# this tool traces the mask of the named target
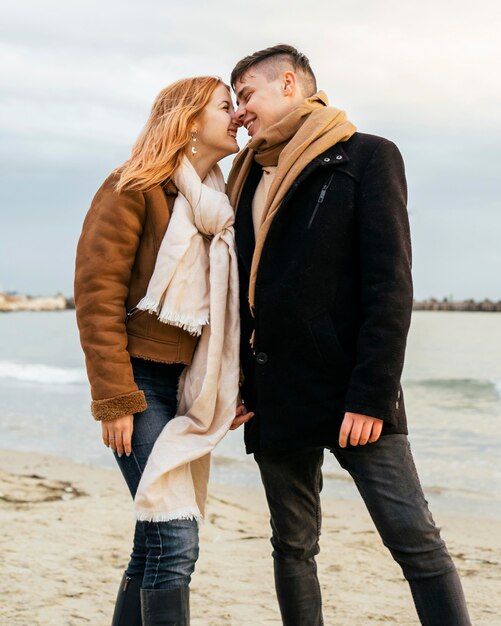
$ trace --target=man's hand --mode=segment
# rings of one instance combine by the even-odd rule
[[[255,414],[252,412],[247,412],[243,403],[236,409],[236,416],[231,425],[229,430],[234,430],[244,423],[250,420]]]
[[[104,444],[115,452],[115,449],[120,457],[125,453],[130,456],[132,450],[131,443],[133,428],[133,422],[134,416],[132,414],[119,418],[102,422],[102,436]]]
[[[348,441],[353,446],[376,442],[380,437],[383,425],[383,420],[361,414],[346,412],[340,429],[339,444],[341,448],[346,448]]]

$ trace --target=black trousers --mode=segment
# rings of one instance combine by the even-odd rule
[[[418,478],[407,437],[403,435],[386,435],[376,443],[333,450],[338,462],[353,478],[384,544],[401,567],[404,575],[409,583],[419,618],[423,626],[471,626],[461,584],[455,567],[431,515]],[[318,553],[321,524],[320,492],[322,488],[323,447],[283,453],[256,453],[255,458],[259,467],[271,515],[272,540],[276,589],[284,626],[318,626],[323,624],[320,588],[317,576],[315,557]]]

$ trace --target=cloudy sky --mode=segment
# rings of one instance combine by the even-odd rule
[[[72,291],[74,252],[84,215],[97,188],[110,171],[125,159],[148,114],[153,99],[162,87],[181,77],[209,73],[227,78],[236,60],[256,50],[281,42],[294,44],[309,57],[321,88],[327,92],[333,105],[345,109],[360,131],[382,135],[396,142],[405,158],[409,188],[409,208],[413,238],[415,297],[501,298],[501,209],[501,82],[499,78],[501,5],[499,0],[464,1],[346,0],[228,2],[180,0],[20,0],[3,6],[0,24],[0,212],[0,289],[38,294]],[[245,132],[240,132],[240,146],[246,142]]]

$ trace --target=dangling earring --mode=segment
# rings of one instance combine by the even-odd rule
[[[195,130],[191,135],[191,140],[192,144],[191,148],[191,152],[194,156],[197,152],[196,142],[197,140],[197,131]]]

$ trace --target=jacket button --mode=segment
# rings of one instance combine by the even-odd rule
[[[259,352],[256,356],[256,361],[259,365],[263,365],[267,363],[268,359],[268,355],[267,354],[263,352]]]

